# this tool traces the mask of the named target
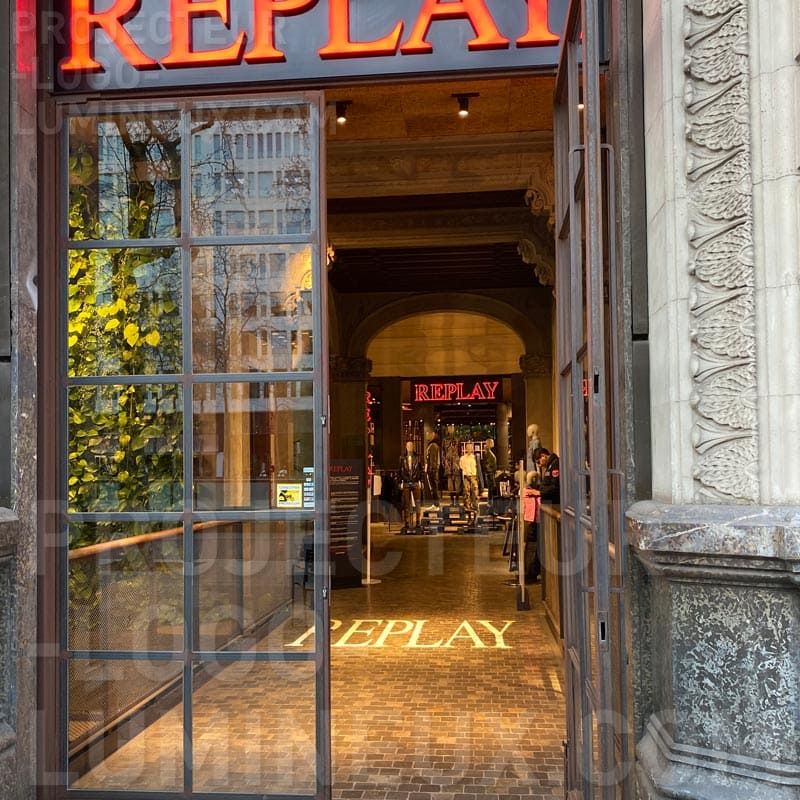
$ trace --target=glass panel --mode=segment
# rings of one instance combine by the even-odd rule
[[[196,638],[200,650],[244,650],[253,649],[280,651],[288,647],[290,652],[314,651],[314,636],[306,634],[314,624],[313,605],[314,576],[313,551],[313,520],[276,520],[254,522],[244,521],[198,523],[194,528],[194,546],[198,593],[198,616]]]
[[[203,792],[271,794],[314,794],[316,766],[315,703],[315,668],[313,663],[240,662],[227,665],[208,664],[196,675],[193,702],[194,758],[194,788]]]
[[[74,650],[177,651],[183,648],[183,528],[167,522],[138,523],[126,522],[101,522],[97,523],[73,523],[69,530],[69,646]]]
[[[175,662],[142,661],[72,660],[69,665],[69,757],[70,785],[73,789],[179,791],[183,788],[182,664]]]
[[[181,302],[181,253],[174,249],[115,249],[111,250],[74,250],[69,253],[68,326],[69,376],[166,374],[182,371]]]
[[[308,106],[287,106],[195,111],[192,115],[192,232],[194,236],[221,236],[307,234],[311,231],[311,154]]]
[[[313,500],[304,490],[304,482],[314,464],[313,401],[313,384],[309,380],[283,383],[220,383],[198,384],[193,387],[194,429],[194,486],[195,508],[202,510],[233,508],[268,508],[299,509],[312,507]]]
[[[197,248],[192,250],[192,294],[193,360],[195,371],[203,373],[313,371],[312,254],[309,246],[252,246]]]
[[[180,229],[180,185],[181,163],[180,118],[177,112],[139,113],[96,117],[71,117],[69,124],[69,237],[74,240],[101,239],[144,239],[158,237],[176,237]]]
[[[183,500],[182,391],[178,385],[123,385],[77,386],[69,388],[68,474],[70,510],[80,512],[118,511],[172,511],[181,509]]]

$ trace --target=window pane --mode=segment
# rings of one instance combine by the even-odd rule
[[[194,784],[196,792],[251,793],[261,796],[265,791],[271,795],[314,794],[316,766],[315,704],[315,668],[313,663],[283,663],[244,662],[225,665],[208,663],[196,676],[193,700],[194,760]]]
[[[101,522],[97,523],[72,523],[69,530],[69,608],[68,639],[70,648],[74,650],[157,651],[180,651],[183,647],[183,544],[182,527],[173,522],[134,523],[130,522]]]
[[[313,520],[276,520],[254,522],[236,521],[197,523],[194,529],[195,574],[198,588],[199,612],[195,637],[199,650],[265,650],[314,651],[314,636],[306,635],[314,623],[313,606]]]
[[[114,250],[74,250],[69,253],[68,317],[69,376],[166,374],[180,372],[182,364],[181,314],[181,258],[178,250],[118,249]]]
[[[183,788],[182,683],[182,663],[141,660],[130,661],[72,660],[69,666],[69,704],[70,788],[105,790],[179,790]]]
[[[311,382],[199,384],[193,387],[194,431],[194,481],[195,507],[202,510],[233,508],[270,508],[301,509],[312,505],[313,499],[303,494],[303,483],[313,465],[313,387]]]
[[[180,229],[180,193],[181,151],[179,114],[164,112],[124,114],[97,117],[72,117],[69,124],[69,220],[70,238],[74,240],[99,239],[144,239],[156,237],[176,237]]]
[[[194,236],[227,235],[242,235],[244,212],[290,211],[290,220],[285,229],[276,233],[310,233],[312,199],[310,163],[311,156],[308,106],[279,106],[270,108],[196,111],[192,116],[193,155],[192,166],[192,232]],[[249,188],[249,173],[258,174],[258,197]],[[255,136],[267,142],[266,148],[249,146]],[[275,232],[258,229],[247,234],[269,235]],[[293,142],[293,148],[281,146],[284,136]]]
[[[309,246],[271,246],[204,247],[192,249],[192,300],[193,360],[195,372],[207,373],[303,371],[313,371],[312,333],[312,254]]]
[[[140,385],[130,386],[101,386],[76,386],[69,389],[68,471],[69,510],[80,512],[121,511],[179,511],[183,502],[182,390],[176,385]]]

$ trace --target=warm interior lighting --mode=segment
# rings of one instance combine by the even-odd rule
[[[336,114],[336,119],[338,124],[343,125],[347,122],[347,110],[352,101],[346,100],[341,100],[335,102]]]
[[[457,100],[459,108],[458,113],[459,117],[464,118],[468,117],[469,115],[470,98],[479,97],[479,93],[456,93],[451,96]]]

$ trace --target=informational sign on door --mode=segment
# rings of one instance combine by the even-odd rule
[[[332,579],[334,587],[360,585],[362,568],[362,541],[364,533],[365,514],[364,501],[364,462],[359,460],[333,460],[330,464],[330,494],[329,515],[331,566]]]

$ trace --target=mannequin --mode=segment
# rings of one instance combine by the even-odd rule
[[[541,441],[539,437],[539,426],[536,424],[530,424],[527,429],[528,444],[526,454],[526,471],[536,471],[538,466],[534,452],[541,448]]]
[[[425,468],[431,495],[431,499],[434,507],[438,509],[440,503],[439,496],[439,472],[441,460],[441,454],[436,433],[431,430],[427,435],[428,443],[425,455]]]
[[[450,496],[451,505],[455,506],[457,503],[457,498],[461,490],[461,472],[459,464],[459,443],[456,438],[454,425],[451,424],[447,426],[447,438],[443,441],[444,465],[444,469],[447,482],[447,490]]]
[[[478,506],[478,491],[477,462],[474,453],[474,445],[471,443],[466,443],[464,455],[461,456],[459,464],[462,474],[464,490],[464,498],[465,508],[467,512],[467,521],[468,525],[474,525],[477,518]]]
[[[493,449],[494,447],[494,440],[490,438],[486,440],[483,458],[483,465],[485,476],[485,482],[490,502],[492,501],[495,495],[496,487],[496,482],[495,478],[497,470],[497,459]]]
[[[405,455],[400,458],[399,474],[402,491],[402,503],[404,522],[402,533],[409,533],[413,529],[421,529],[421,512],[422,488],[424,477],[424,471],[422,462],[415,452],[413,441],[407,441],[405,447]]]

